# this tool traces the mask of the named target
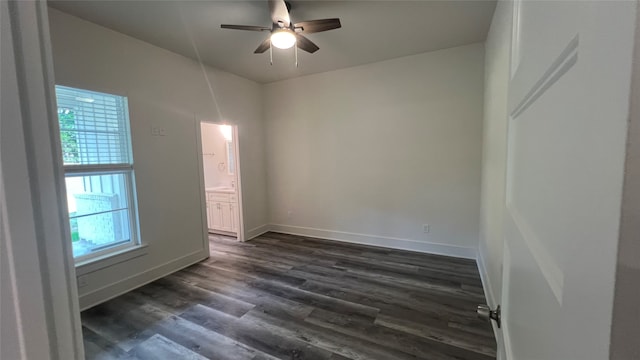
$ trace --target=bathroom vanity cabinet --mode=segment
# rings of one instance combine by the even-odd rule
[[[206,203],[207,209],[207,220],[209,230],[226,232],[237,233],[238,229],[238,215],[237,196],[235,191],[207,189],[206,194],[207,199]]]

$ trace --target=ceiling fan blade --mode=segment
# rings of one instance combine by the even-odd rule
[[[297,47],[307,52],[312,53],[316,52],[320,48],[318,46],[311,41],[305,37],[299,34],[296,34],[297,42]]]
[[[329,19],[325,19],[306,21],[301,22],[294,24],[295,29],[301,28],[301,33],[307,34],[320,32],[334,29],[341,28],[340,18],[331,18]]]
[[[287,29],[290,25],[290,19],[288,10],[284,0],[270,0],[268,1],[271,18],[274,24],[282,23]]]
[[[269,31],[272,29],[270,28],[261,26],[241,25],[233,25],[223,24],[222,23],[221,28],[228,29],[244,30],[253,31]]]
[[[271,44],[271,41],[269,36],[268,38],[263,41],[256,49],[253,53],[257,54],[263,53],[270,48]]]

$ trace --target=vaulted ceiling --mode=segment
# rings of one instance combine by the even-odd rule
[[[139,0],[121,1],[83,1],[49,0],[49,5],[57,9],[226,71],[263,83],[369,63],[436,50],[485,41],[495,6],[495,1],[476,0],[468,1],[451,0],[443,1],[292,1],[290,14],[293,22],[325,18],[340,17],[343,28],[307,36],[321,48],[315,54],[299,51],[299,68],[295,67],[293,49],[273,51],[274,64],[270,65],[268,52],[257,55],[252,52],[269,33],[221,29],[220,24],[233,24],[271,26],[267,1],[169,1],[143,1]]]

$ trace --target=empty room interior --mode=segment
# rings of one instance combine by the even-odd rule
[[[7,1],[2,1],[2,115],[0,184],[2,204],[2,359],[292,359],[567,360],[640,359],[640,144],[639,72],[636,1],[282,1],[136,1]]]

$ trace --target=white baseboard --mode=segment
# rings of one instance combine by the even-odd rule
[[[217,235],[221,235],[231,237],[237,237],[239,233],[235,232],[225,231],[221,230],[217,230],[209,229],[207,233],[208,235],[212,234]]]
[[[250,240],[265,233],[269,231],[271,231],[271,225],[269,224],[264,224],[262,225],[257,227],[249,230],[247,231],[246,240]]]
[[[277,224],[270,224],[270,231],[279,232],[294,235],[306,236],[339,241],[389,248],[434,254],[471,259],[476,259],[477,252],[476,248],[434,243],[429,242],[367,234],[363,234],[296,226]]]
[[[171,261],[126,278],[120,280],[87,293],[80,296],[79,301],[81,311],[85,310],[147,284],[203,260],[210,256],[202,249]]]
[[[480,250],[478,252],[476,261],[478,268],[483,288],[489,306],[493,309],[497,307],[499,301],[494,294],[493,290],[484,259]],[[497,360],[506,360],[510,359],[506,352],[507,347],[505,341],[509,338],[503,333],[506,331],[504,322],[502,328],[498,328],[496,322],[491,321],[491,323],[497,344]]]

